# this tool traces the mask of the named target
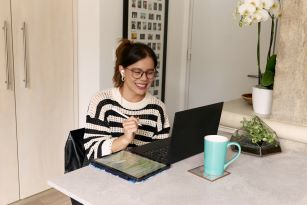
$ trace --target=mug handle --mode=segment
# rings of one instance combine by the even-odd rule
[[[224,166],[224,170],[233,162],[238,158],[241,152],[241,148],[239,144],[236,142],[229,142],[227,145],[227,150],[229,146],[234,145],[238,147],[238,149],[237,154],[234,155],[232,159],[227,162]]]

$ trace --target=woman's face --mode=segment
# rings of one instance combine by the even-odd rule
[[[128,66],[129,67],[124,68],[121,66],[119,67],[120,71],[120,72],[124,71],[125,80],[122,89],[123,95],[127,100],[134,101],[138,101],[142,99],[146,94],[146,93],[150,87],[152,82],[153,82],[155,75],[154,61],[150,57],[146,57],[146,58],[140,60],[133,64]]]

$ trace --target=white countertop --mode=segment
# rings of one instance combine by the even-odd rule
[[[89,166],[61,176],[48,181],[49,185],[69,196],[74,198],[85,204],[94,205],[99,205],[103,204],[114,205],[124,204],[131,205],[138,205],[142,204],[147,205],[174,205],[200,204],[213,205],[242,205],[246,204],[253,205],[263,204],[274,205],[307,205],[307,158],[305,154],[290,152],[284,152],[279,154],[267,156],[263,158],[242,154],[239,159],[229,166],[227,171],[231,172],[231,174],[216,181],[212,182],[203,179],[187,171],[191,169],[203,164],[203,153],[174,164],[171,168],[156,175],[143,182],[135,184],[115,176],[102,170]]]

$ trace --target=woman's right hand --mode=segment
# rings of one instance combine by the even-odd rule
[[[138,126],[139,120],[136,118],[132,116],[130,117],[126,120],[123,121],[123,129],[124,133],[123,137],[124,137],[128,144],[131,143],[135,136],[135,132],[138,130]]]
[[[137,118],[133,117],[129,117],[128,119],[123,121],[123,128],[124,134],[120,137],[116,139],[113,141],[111,150],[112,152],[116,152],[124,149],[131,143],[135,136],[135,132],[137,131],[138,127],[139,120]]]

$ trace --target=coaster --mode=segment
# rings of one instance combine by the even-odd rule
[[[211,181],[212,182],[221,178],[230,174],[230,172],[224,171],[224,174],[220,176],[209,175],[205,175],[204,172],[204,166],[202,165],[200,166],[199,166],[190,170],[187,170],[190,172],[195,175],[207,180]]]

